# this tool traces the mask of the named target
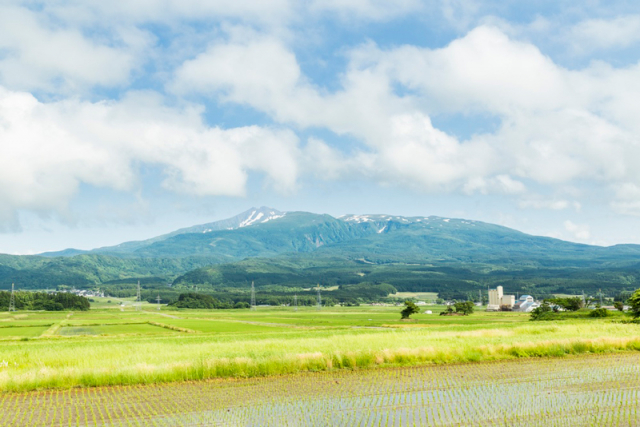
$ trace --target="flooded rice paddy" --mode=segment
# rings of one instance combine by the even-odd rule
[[[416,367],[310,373],[279,377],[208,381],[138,386],[123,386],[0,394],[0,426],[325,426],[640,426],[640,353],[629,352],[609,355],[585,356],[550,359],[532,359],[456,365],[433,365]]]

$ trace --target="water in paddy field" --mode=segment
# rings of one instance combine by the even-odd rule
[[[89,425],[112,426],[352,426],[640,426],[640,353],[622,353],[613,355],[590,356],[556,359],[522,359],[516,361],[316,373],[273,378],[209,381],[134,387],[110,387],[0,395],[0,426],[82,426]]]

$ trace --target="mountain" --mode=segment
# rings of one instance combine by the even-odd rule
[[[48,257],[69,256],[90,253],[125,254],[131,254],[141,249],[149,246],[155,243],[163,241],[179,235],[201,233],[206,234],[214,231],[225,230],[233,230],[249,226],[255,224],[260,224],[268,222],[272,220],[284,217],[285,213],[266,207],[253,208],[231,218],[214,222],[194,226],[180,229],[173,232],[142,241],[135,241],[127,242],[114,246],[98,248],[90,251],[85,251],[74,249],[66,249],[62,251],[48,252],[39,255]]]
[[[339,217],[303,212],[281,212],[271,208],[262,207],[249,210],[232,218],[182,229],[154,238],[86,251],[68,250],[28,257],[0,256],[0,286],[7,287],[13,281],[33,287],[51,287],[61,284],[71,284],[78,287],[156,277],[159,284],[173,281],[175,287],[201,284],[214,287],[245,286],[253,279],[259,286],[325,283],[356,283],[364,281],[391,283],[405,289],[421,289],[477,287],[481,283],[508,281],[539,286],[542,280],[549,286],[564,287],[562,279],[574,286],[604,286],[622,288],[639,285],[640,245],[624,245],[602,247],[573,243],[551,238],[530,235],[508,228],[478,221],[430,216],[412,217],[385,215],[346,215]]]
[[[114,246],[85,251],[70,249],[40,255],[49,257],[74,256],[81,254],[105,255],[128,258],[173,258],[196,257],[210,258],[212,263],[229,262],[250,257],[273,257],[281,254],[314,252],[320,255],[337,256],[374,262],[415,262],[434,261],[481,262],[522,263],[533,262],[551,263],[560,261],[574,265],[581,262],[603,262],[609,257],[617,259],[621,256],[640,254],[639,245],[624,245],[607,248],[573,243],[545,237],[533,236],[505,227],[472,220],[435,217],[408,217],[385,215],[345,215],[338,218],[305,212],[282,212],[266,207],[251,209],[232,218],[182,229],[146,240],[127,242]]]

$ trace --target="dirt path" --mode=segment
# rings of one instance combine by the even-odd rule
[[[159,312],[142,311],[145,312],[143,313],[158,315],[169,318],[176,319],[183,319],[179,317]]]

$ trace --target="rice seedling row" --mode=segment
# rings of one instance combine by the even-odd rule
[[[217,380],[136,386],[120,386],[0,394],[0,426],[185,426],[208,425],[243,426],[255,425],[274,426],[379,426],[429,425],[434,426],[632,426],[640,424],[640,353],[631,352],[605,355],[528,359],[461,364],[437,365],[367,370],[340,370],[272,377]]]

